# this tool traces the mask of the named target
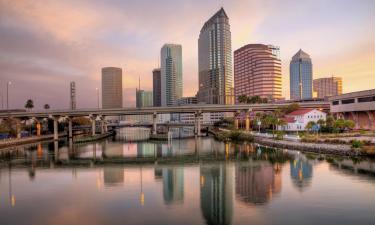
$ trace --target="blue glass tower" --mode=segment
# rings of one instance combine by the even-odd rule
[[[304,52],[300,49],[292,58],[290,65],[290,99],[294,100],[309,99],[313,97],[312,92],[313,92],[312,88],[313,84],[312,73],[312,64],[310,56]]]

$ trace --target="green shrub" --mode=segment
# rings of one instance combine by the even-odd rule
[[[363,143],[359,140],[352,140],[351,143],[351,147],[354,149],[359,149],[363,147]]]
[[[284,131],[277,131],[276,134],[276,140],[283,140],[285,133]]]

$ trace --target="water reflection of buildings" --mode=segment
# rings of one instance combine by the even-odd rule
[[[281,175],[281,171],[277,168],[271,164],[266,161],[255,161],[250,164],[237,164],[235,171],[235,189],[237,198],[246,203],[257,204],[262,204],[270,201],[275,193],[279,193],[281,190],[281,186],[282,180]]]
[[[154,176],[155,180],[160,181],[162,181],[163,185],[163,196],[165,204],[168,204],[183,203],[184,197],[184,172],[183,167],[160,167],[156,166],[154,169]]]
[[[206,221],[206,224],[231,224],[232,217],[233,211],[233,200],[232,196],[233,192],[232,187],[232,172],[227,164],[216,164],[214,165],[202,165],[200,168],[200,180],[201,188],[200,199],[202,214]]]
[[[294,160],[290,161],[290,175],[295,186],[300,191],[304,191],[305,188],[311,185],[311,182],[313,174],[313,166],[308,160],[301,157],[297,156]]]
[[[104,167],[103,169],[104,185],[108,187],[110,187],[120,185],[124,183],[124,168],[119,166],[120,167]]]
[[[184,172],[182,167],[174,167],[170,168],[163,168],[162,170],[163,184],[163,195],[165,204],[182,203],[184,199]]]

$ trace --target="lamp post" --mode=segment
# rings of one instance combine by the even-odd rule
[[[11,83],[9,80],[7,83],[7,89],[6,87],[7,93],[7,102],[6,107],[7,105],[7,111],[9,108],[9,87],[11,84]]]
[[[97,108],[99,109],[100,108],[99,105],[100,105],[99,102],[99,88],[96,88],[97,96]]]

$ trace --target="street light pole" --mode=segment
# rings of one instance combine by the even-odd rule
[[[11,83],[9,80],[7,83],[7,102],[6,107],[7,105],[7,111],[9,108],[9,85],[11,85]]]

